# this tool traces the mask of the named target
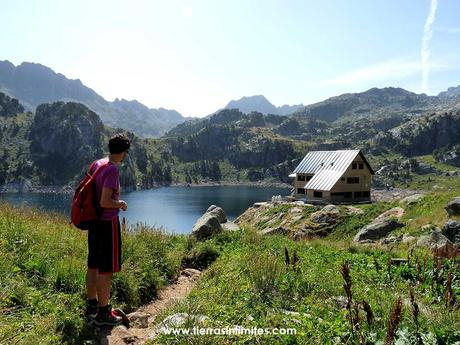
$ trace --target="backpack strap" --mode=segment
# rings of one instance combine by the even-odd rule
[[[93,179],[95,179],[99,173],[99,172],[103,170],[103,168],[107,167],[109,162],[106,162],[101,165],[94,171],[92,175],[91,175]]]
[[[94,179],[102,169],[103,168],[107,166],[109,162],[104,163],[98,167],[95,171],[93,171],[95,166],[98,161],[99,160],[95,160],[91,165],[87,173],[86,174],[88,177],[92,177]]]

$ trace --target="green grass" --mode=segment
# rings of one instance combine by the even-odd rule
[[[317,240],[306,242],[295,242],[283,236],[260,236],[253,229],[247,228],[231,235],[231,241],[216,242],[216,238],[209,240],[209,245],[214,245],[221,253],[220,257],[205,273],[198,286],[186,300],[159,316],[158,321],[176,311],[208,316],[209,320],[202,324],[191,321],[189,327],[231,327],[238,325],[248,328],[296,328],[297,336],[279,336],[267,335],[256,337],[250,335],[230,336],[194,336],[162,335],[156,339],[156,343],[178,344],[353,344],[359,341],[352,334],[346,310],[337,305],[336,298],[345,295],[340,269],[343,262],[350,262],[351,268],[353,299],[358,302],[368,301],[376,318],[372,325],[367,325],[365,311],[359,311],[361,329],[368,344],[384,340],[391,307],[400,295],[405,302],[398,338],[415,336],[415,326],[408,304],[410,285],[415,288],[416,300],[422,310],[419,319],[421,336],[425,339],[437,339],[438,343],[452,344],[460,339],[458,327],[460,320],[459,309],[448,310],[444,304],[445,284],[448,270],[453,272],[455,297],[460,298],[460,285],[459,260],[444,261],[441,269],[436,269],[429,253],[422,250],[413,251],[410,257],[410,264],[397,267],[387,265],[389,258],[408,254],[404,247],[387,250],[360,249],[339,241]],[[300,259],[295,266],[286,264],[284,251],[286,247],[292,261],[294,250]],[[300,313],[288,315],[285,310]]]
[[[84,290],[87,248],[86,233],[70,226],[64,217],[56,214],[46,214],[33,210],[13,208],[5,204],[0,204],[0,280],[0,344],[80,344],[86,339],[91,339],[92,333],[86,327],[83,318],[85,298]],[[131,228],[132,232],[123,235],[123,270],[114,276],[112,304],[123,308],[129,312],[154,298],[158,290],[178,275],[184,255],[188,252],[186,236],[166,235],[158,230],[139,225]]]

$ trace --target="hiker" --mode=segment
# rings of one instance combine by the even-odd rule
[[[119,167],[129,152],[130,141],[124,134],[116,134],[109,140],[108,147],[110,153],[108,157],[100,159],[93,165],[92,174],[98,167],[102,166],[100,173],[95,177],[96,197],[101,208],[99,220],[93,223],[88,230],[88,266],[86,278],[87,298],[87,304],[86,315],[89,321],[94,321],[95,326],[114,326],[121,323],[121,318],[114,313],[109,303],[112,278],[113,273],[119,272],[121,268],[121,239],[120,224],[118,216],[119,209],[126,211],[128,207],[127,203],[119,198],[120,194]]]

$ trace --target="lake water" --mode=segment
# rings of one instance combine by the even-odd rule
[[[195,222],[207,209],[212,204],[222,207],[226,213],[228,219],[233,220],[256,202],[270,200],[273,195],[289,196],[290,188],[240,186],[208,186],[204,187],[164,187],[155,189],[122,193],[122,198],[130,205],[126,212],[120,211],[120,218],[124,216],[129,224],[140,222],[153,226],[162,227],[169,232],[184,233],[190,233]],[[32,205],[48,211],[56,211],[69,215],[71,195],[42,193],[28,193],[24,194],[14,193],[0,193],[0,200],[5,200],[14,205]]]

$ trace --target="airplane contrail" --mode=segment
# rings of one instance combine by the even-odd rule
[[[435,19],[436,12],[438,4],[438,0],[431,0],[430,4],[429,13],[424,26],[424,32],[422,40],[421,55],[422,79],[422,83],[421,90],[424,94],[429,92],[428,84],[429,74],[429,59],[431,51],[429,46],[433,33],[433,26]]]

